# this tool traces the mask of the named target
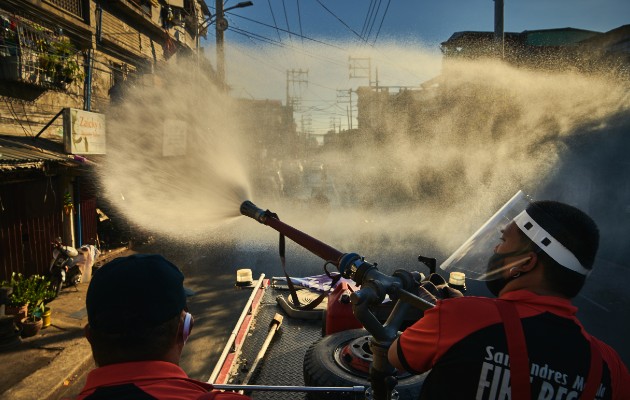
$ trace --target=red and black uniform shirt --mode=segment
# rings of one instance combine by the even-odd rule
[[[464,297],[439,301],[434,308],[424,313],[424,317],[403,332],[398,342],[398,355],[401,362],[409,371],[420,373],[431,370],[424,383],[421,398],[426,399],[476,399],[481,400],[510,399],[510,385],[509,356],[504,327],[494,299],[479,297]],[[549,296],[539,296],[528,291],[521,290],[505,294],[501,299],[514,302],[523,326],[529,358],[532,398],[544,400],[578,399],[583,389],[590,365],[590,345],[585,331],[575,316],[577,310],[568,300]],[[594,339],[598,345],[604,362],[601,384],[598,388],[596,399],[630,399],[630,374],[616,352],[601,341]]]
[[[113,399],[122,400],[129,399],[138,400],[142,399],[179,400],[249,400],[250,397],[231,392],[223,392],[212,390],[212,385],[191,379],[186,374],[178,365],[162,361],[143,361],[114,364],[97,368],[89,372],[85,386],[75,400],[88,400]]]

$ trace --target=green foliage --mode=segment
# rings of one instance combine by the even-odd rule
[[[43,314],[46,300],[54,297],[54,293],[51,288],[51,283],[46,277],[39,275],[34,275],[28,278],[29,285],[28,283],[27,295],[29,307],[28,310],[28,316],[30,317],[34,316],[39,317]]]
[[[50,79],[59,84],[70,83],[77,79],[82,79],[83,75],[81,66],[77,59],[76,55],[77,51],[70,41],[66,36],[53,39],[40,39],[37,44],[38,51],[40,52],[39,60],[39,64],[43,71]]]
[[[12,293],[9,297],[9,305],[17,307],[28,304],[28,299],[27,295],[28,289],[28,281],[21,273],[17,273],[13,272],[10,281],[2,281],[1,286],[12,287]]]
[[[27,278],[20,273],[13,272],[10,281],[3,281],[0,285],[12,287],[13,291],[9,298],[9,305],[16,306],[28,305],[28,316],[31,317],[35,316],[40,317],[44,310],[46,300],[54,297],[55,294],[51,287],[51,283],[46,277],[39,275],[33,275]]]

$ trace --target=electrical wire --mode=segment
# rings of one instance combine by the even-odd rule
[[[279,29],[275,18],[275,14],[274,14],[270,0],[268,0],[268,3],[272,17],[274,23],[275,29],[277,33],[279,41],[282,42]]]
[[[299,0],[296,0],[297,7],[298,19],[300,31],[300,35],[303,36],[303,33],[302,27],[301,14],[300,9]],[[301,39],[303,45],[304,41],[303,37]]]
[[[285,70],[272,64],[265,60],[258,57],[253,56],[251,52],[247,52],[243,51],[237,46],[231,48],[236,50],[240,53],[259,62],[267,65],[271,68],[283,74],[285,73]],[[253,43],[253,38],[250,37],[248,33],[237,28],[232,27],[234,32],[245,36],[249,38]],[[277,45],[276,43],[272,43]]]
[[[316,43],[322,44],[326,46],[335,48],[341,50],[345,51],[347,50],[339,46],[324,42],[320,40],[314,39],[307,36],[303,35],[293,32],[289,32],[281,28],[276,28],[279,30],[287,33],[291,33],[292,35],[297,36]],[[275,28],[274,27],[265,23],[251,19],[252,18],[245,17],[237,14],[233,14],[229,13],[232,15],[261,25],[271,28]]]
[[[334,107],[339,108],[336,101],[325,100],[314,92],[310,93],[319,99],[317,100],[302,100],[302,102],[310,102],[310,101],[328,104],[328,107],[324,108],[318,108],[310,107],[301,111],[296,111],[297,114],[301,114],[310,109],[321,112]],[[239,28],[232,26],[230,29],[234,30],[234,32],[248,37],[252,40],[251,36],[257,36],[263,38],[264,42],[280,45],[279,43],[274,40],[264,37],[260,35],[245,31]],[[273,69],[283,74],[285,71],[275,66],[273,66],[261,59],[252,55],[251,52],[245,52],[236,46],[235,48],[238,52],[251,58],[259,62],[269,65]],[[332,88],[321,85],[315,83],[309,82],[309,84],[331,90],[337,90]],[[285,48],[289,45],[283,44]],[[252,97],[251,94],[247,93]]]
[[[291,32],[289,24],[288,15],[286,9],[285,0],[282,0],[283,10],[284,10],[285,20],[287,28],[287,32],[289,32],[289,38],[291,42],[292,40]]]
[[[380,10],[381,4],[381,0],[378,0],[378,4],[376,8],[376,10],[371,21],[369,30],[365,38],[366,42],[367,43],[372,32],[373,27],[377,17]]]
[[[366,15],[363,26],[361,32],[361,33],[362,38],[365,34],[369,25],[369,21],[371,20],[375,4],[375,0],[371,0],[368,8],[368,12]]]
[[[388,2],[385,10],[382,17],[379,27],[374,40],[372,44],[372,46],[374,46],[377,40],[384,22],[385,17],[387,14],[391,1],[392,0],[388,0]]]
[[[251,40],[253,36],[266,43],[274,45],[281,48],[288,49],[292,50],[298,53],[320,60],[328,62],[334,65],[341,66],[345,67],[347,65],[334,59],[314,54],[303,49],[298,48],[295,46],[284,43],[279,43],[276,41],[267,37],[235,27],[228,28],[236,33],[238,33],[247,37]]]
[[[30,133],[32,137],[34,135],[33,130],[27,115],[24,103],[23,102],[21,103],[23,112],[26,118],[26,121],[29,127]]]
[[[11,115],[12,115],[14,121],[17,121],[26,136],[31,136],[27,130],[23,126],[19,117],[15,111],[12,105],[7,99],[7,98],[3,96],[3,98]]]
[[[229,30],[233,31],[233,32],[241,34],[253,40],[255,38],[268,44],[271,44],[282,48],[286,48],[287,46],[280,42],[276,41],[275,40],[252,32],[246,31],[234,26],[229,26]]]
[[[316,0],[322,7],[334,17],[341,23],[349,30],[357,36],[361,41],[365,42],[367,41],[353,29],[349,26],[340,18],[336,15],[329,9],[319,0]]]

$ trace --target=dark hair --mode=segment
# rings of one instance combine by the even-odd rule
[[[538,201],[531,204],[528,208],[528,213],[552,236],[573,254],[584,268],[591,270],[593,266],[599,243],[599,230],[595,222],[584,212],[570,205],[554,201]],[[544,276],[551,289],[569,298],[575,297],[582,288],[585,282],[586,276],[562,266],[541,250],[538,259],[545,265]]]
[[[177,316],[157,326],[141,329],[136,329],[123,333],[109,333],[100,331],[90,327],[90,342],[92,349],[94,360],[99,367],[111,364],[127,362],[158,360],[162,360],[164,356],[172,347],[177,339],[178,329],[180,321],[180,315]]]

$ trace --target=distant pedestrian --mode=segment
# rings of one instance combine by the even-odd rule
[[[90,344],[97,367],[88,374],[86,383],[77,400],[124,399],[196,399],[243,400],[249,397],[229,392],[212,391],[212,385],[189,378],[179,366],[182,351],[195,321],[186,308],[186,297],[183,285],[184,276],[178,268],[160,255],[135,255],[118,258],[101,267],[94,275],[88,288],[86,301],[88,324],[85,329],[86,337]]]

